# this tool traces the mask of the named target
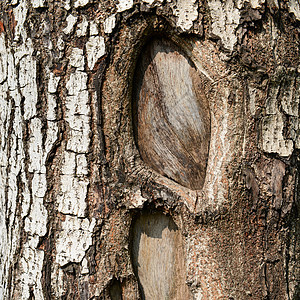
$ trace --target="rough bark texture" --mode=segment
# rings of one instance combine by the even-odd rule
[[[153,299],[151,291],[159,292],[159,297],[202,299],[299,299],[299,151],[300,147],[299,96],[299,36],[300,6],[298,1],[254,0],[179,0],[175,1],[131,0],[108,1],[86,0],[5,0],[0,3],[0,290],[0,299]],[[197,99],[207,99],[210,122],[209,144],[205,174],[200,185],[185,184],[175,177],[158,174],[152,164],[142,159],[134,133],[135,70],[145,45],[161,36],[181,51],[197,73]],[[154,280],[163,275],[165,282],[164,286]],[[185,119],[189,112],[182,108]],[[153,248],[164,249],[156,254]],[[147,268],[147,258],[153,263]]]

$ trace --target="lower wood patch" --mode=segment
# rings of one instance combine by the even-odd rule
[[[178,228],[170,216],[167,216],[160,212],[154,213],[144,213],[139,216],[133,224],[132,233],[132,261],[136,276],[138,277],[142,298],[146,300],[155,299],[172,299],[177,300],[188,299],[192,299],[189,289],[185,282],[186,277],[186,273],[183,244],[183,238]]]

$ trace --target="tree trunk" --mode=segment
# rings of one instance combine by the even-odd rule
[[[299,34],[300,6],[297,0],[240,1],[202,0],[153,1],[129,0],[110,1],[80,0],[2,0],[0,6],[0,299],[237,299],[299,299],[299,172],[300,126]]]

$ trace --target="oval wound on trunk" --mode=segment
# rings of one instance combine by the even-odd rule
[[[145,46],[137,63],[133,85],[133,118],[136,142],[142,158],[145,163],[160,174],[169,178],[184,186],[194,190],[201,189],[204,183],[210,142],[210,119],[209,104],[201,87],[203,83],[200,75],[191,60],[173,43],[164,39],[155,39]]]

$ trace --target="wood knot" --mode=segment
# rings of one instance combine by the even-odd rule
[[[184,186],[195,190],[202,188],[205,178],[210,139],[210,119],[209,104],[201,88],[203,81],[192,61],[173,43],[164,39],[155,39],[144,48],[137,64],[133,85],[133,118],[136,142],[142,158],[147,165],[162,175],[166,176]]]

